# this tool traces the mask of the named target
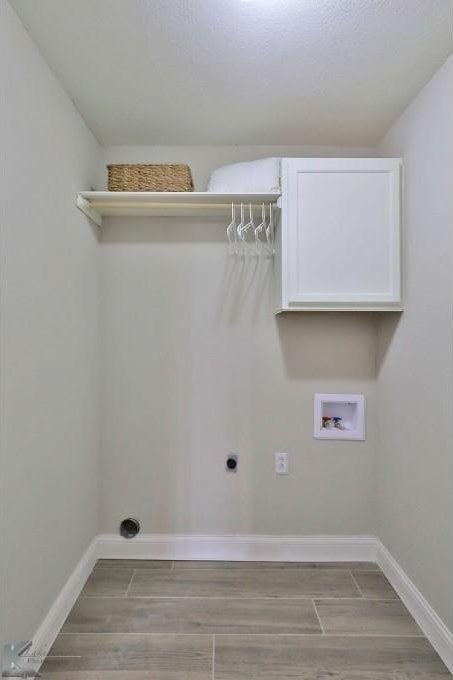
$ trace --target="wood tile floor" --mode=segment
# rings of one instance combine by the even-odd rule
[[[129,560],[99,560],[41,669],[44,680],[244,680],[439,680],[451,676],[378,567],[371,563],[321,563],[180,562]]]

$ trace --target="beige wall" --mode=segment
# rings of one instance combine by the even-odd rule
[[[452,231],[452,60],[437,74],[387,136],[377,153],[403,156],[405,164],[406,240],[406,310],[403,315],[309,313],[272,316],[269,261],[239,263],[228,256],[223,223],[180,220],[105,220],[99,250],[93,225],[74,209],[74,194],[80,187],[104,187],[103,163],[119,161],[188,161],[198,189],[204,189],[210,170],[224,163],[267,156],[376,155],[373,149],[304,147],[109,147],[101,151],[4,0],[0,0],[0,75],[5,87],[1,146],[7,171],[2,175],[1,338],[1,594],[2,641],[31,636],[97,530],[115,532],[122,517],[137,514],[145,532],[319,534],[357,534],[375,531],[448,625],[452,628],[453,554],[451,519],[453,510],[452,427]],[[363,392],[369,400],[366,442],[315,441],[312,437],[312,397],[315,392]],[[276,477],[271,454],[277,450],[289,452],[290,476]],[[231,451],[240,454],[239,474],[224,473],[224,456]],[[98,412],[98,371],[100,367],[102,412]],[[97,462],[99,431],[101,435],[100,480]],[[376,393],[376,326],[378,337]]]
[[[453,451],[452,349],[453,257],[453,56],[443,67],[425,87],[385,137],[380,147],[382,154],[402,156],[404,161],[405,245],[405,311],[401,318],[381,316],[379,327],[377,399],[379,418],[378,479],[379,508],[376,533],[449,627],[453,628]]]
[[[177,220],[105,220],[101,246],[102,409],[101,532],[116,532],[120,519],[130,514],[140,517],[144,532],[344,534],[369,532],[375,488],[373,475],[375,436],[375,319],[369,314],[291,314],[274,317],[270,297],[271,263],[250,261],[243,265],[228,256],[224,223]],[[152,160],[188,160],[200,187],[211,169],[225,162],[269,155],[370,155],[370,150],[302,148],[215,148],[143,149],[105,148],[105,161]],[[369,400],[367,442],[323,442],[312,439],[312,399],[314,392],[364,392]],[[290,476],[277,478],[272,468],[274,451],[288,451],[290,458]],[[240,471],[236,476],[224,472],[224,456],[231,451],[240,453]]]
[[[2,91],[1,130],[2,175],[0,184],[1,202],[1,380],[0,538],[2,551],[0,597],[3,642],[31,637],[97,531],[98,380],[98,239],[87,219],[74,208],[75,191],[95,181],[99,147],[43,60],[7,2],[0,0],[0,78]]]

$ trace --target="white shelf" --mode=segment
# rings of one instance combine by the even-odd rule
[[[122,217],[126,216],[135,217],[228,217],[231,213],[231,203],[239,204],[261,206],[263,202],[275,204],[280,197],[280,193],[262,193],[244,194],[236,193],[180,192],[120,192],[98,191],[82,191],[77,194],[76,206],[97,224],[101,225],[103,216],[116,217]]]

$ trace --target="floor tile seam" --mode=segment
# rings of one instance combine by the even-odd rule
[[[46,657],[47,660],[47,658],[58,659],[73,659],[78,658],[76,659],[83,658],[82,655],[53,655],[49,653]]]
[[[422,633],[418,634],[399,634],[377,633],[330,633],[326,632],[322,633],[317,632],[311,633],[272,633],[268,632],[262,633],[215,633],[209,632],[203,633],[199,632],[195,633],[171,632],[61,632],[58,637],[81,636],[102,636],[157,637],[201,637],[205,638],[220,637],[271,637],[326,638],[368,638],[415,639],[428,639]],[[56,656],[49,654],[47,658],[82,658],[78,655]]]
[[[129,584],[127,588],[124,596],[127,598],[134,578],[135,573],[135,569],[133,569],[132,572],[131,578]]]
[[[274,570],[278,570],[296,572],[312,573],[327,572],[331,573],[346,572],[352,569],[347,566],[335,568],[325,566],[313,567],[307,567],[280,565],[264,566],[250,564],[250,565],[238,567],[218,566],[200,567],[202,566],[179,566],[175,560],[175,571],[198,571],[202,572],[209,571],[232,571],[236,572],[241,571],[260,571],[264,572]],[[114,569],[137,568],[142,570],[153,571],[165,570],[163,567],[130,567],[121,566],[117,567],[96,567],[96,569]],[[357,569],[354,568],[353,571],[360,573],[375,574],[382,574],[382,572],[377,570]]]
[[[314,600],[325,601],[342,601],[361,602],[365,603],[382,602],[391,602],[395,603],[398,602],[403,604],[402,600],[398,597],[378,597],[374,598],[366,597],[352,597],[348,598],[346,597],[342,598],[338,597],[315,597]]]
[[[132,567],[118,566],[116,567],[94,567],[91,573],[100,572],[121,572],[134,570],[159,573],[160,574],[170,573],[172,570],[172,566],[164,567]]]
[[[324,636],[325,632],[324,627],[322,623],[321,618],[317,609],[314,598],[311,601],[316,616],[318,620],[322,635],[323,634]]]
[[[313,599],[319,600],[340,601],[392,601],[399,601],[398,598],[384,598],[369,600],[360,596],[315,596],[311,595],[301,596],[250,596],[246,595],[216,596],[212,596],[196,595],[192,596],[182,595],[157,595],[127,594],[127,600],[139,599],[156,600],[170,599],[191,600],[201,599],[202,600],[247,600],[252,601],[259,600],[282,601],[309,601]],[[78,600],[85,600],[108,599],[117,600],[126,599],[126,595],[80,595]]]
[[[351,571],[350,570],[350,574],[354,584],[356,587],[360,595],[363,599],[366,599],[363,592],[354,576],[353,572]]]
[[[215,676],[215,634],[213,634],[212,637],[212,672],[211,674],[212,680],[214,680]]]
[[[288,571],[292,573],[317,574],[322,573],[339,574],[348,573],[352,570],[348,567],[340,568],[319,567],[315,568],[271,566],[273,567],[256,567],[252,566],[242,567],[178,567],[177,564],[174,568],[174,572],[187,572],[187,571],[204,573],[209,572],[217,573],[223,571],[230,573],[257,571],[264,573],[271,571]],[[172,571],[171,567],[131,567],[119,566],[117,567],[95,567],[94,569],[103,571],[136,569],[140,571],[155,572],[163,573]],[[358,573],[373,574],[382,574],[382,572],[363,570],[353,570]]]
[[[280,566],[278,565],[265,567],[257,565],[251,565],[240,567],[216,567],[212,566],[208,567],[190,566],[185,567],[177,565],[177,561],[169,561],[167,566],[156,566],[152,567],[144,565],[140,566],[113,565],[109,566],[95,565],[92,571],[109,571],[134,570],[163,573],[174,571],[218,572],[223,570],[228,572],[249,571],[260,571],[265,572],[275,570],[309,573],[316,573],[323,572],[336,573],[351,572],[361,574],[378,574],[384,576],[383,572],[379,570],[374,570],[343,567],[339,568],[325,567],[321,566],[315,567]]]

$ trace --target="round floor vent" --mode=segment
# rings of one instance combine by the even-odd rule
[[[140,524],[138,520],[133,518],[126,518],[121,522],[120,527],[120,533],[122,537],[129,539],[135,537],[139,533],[140,529]]]

